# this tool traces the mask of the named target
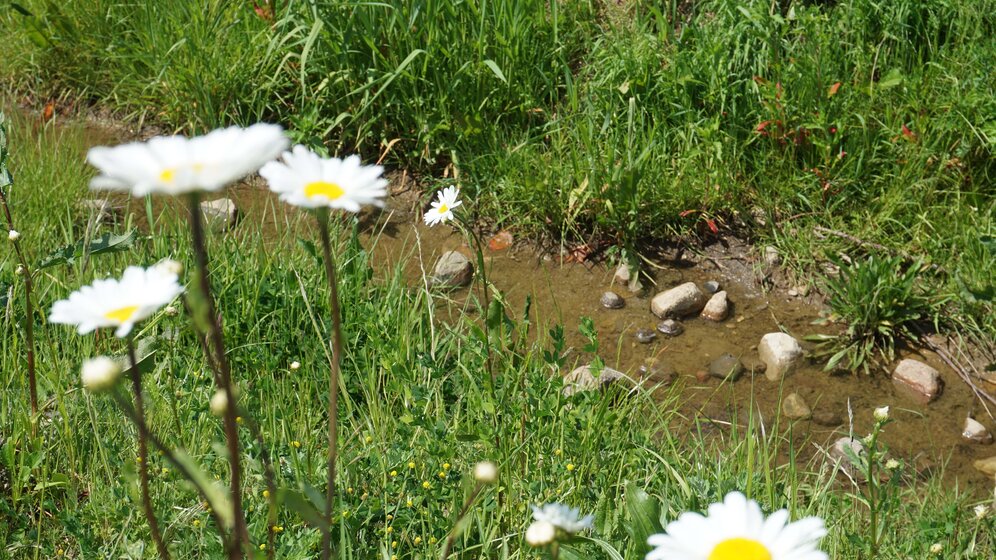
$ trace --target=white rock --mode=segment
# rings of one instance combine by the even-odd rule
[[[224,198],[214,200],[201,202],[200,206],[203,217],[208,227],[216,231],[226,231],[234,226],[238,218],[238,212],[235,203],[230,199]]]
[[[698,313],[705,306],[706,300],[705,295],[694,282],[687,282],[669,290],[659,293],[651,300],[651,311],[660,318],[677,318]]]
[[[630,281],[632,276],[630,268],[627,264],[623,263],[618,265],[614,274],[613,281],[618,284],[627,285]]]
[[[865,454],[865,449],[863,444],[858,440],[845,436],[836,440],[829,451],[829,455],[832,462],[842,470],[853,476],[857,475],[860,476],[856,471],[857,464],[850,455],[859,457]]]
[[[458,251],[447,251],[449,252],[443,253],[435,265],[431,279],[431,284],[435,286],[461,287],[470,283],[473,276],[474,267],[468,258]]]
[[[725,320],[728,315],[729,306],[727,292],[724,290],[716,293],[708,300],[701,314],[703,318],[717,322]]]
[[[596,379],[593,368],[589,365],[584,365],[576,368],[563,378],[564,387],[562,391],[565,396],[570,396],[579,392],[596,390],[605,388],[609,385],[619,381],[627,380],[632,382],[633,380],[621,372],[604,366]]]
[[[943,383],[937,370],[927,364],[911,359],[904,359],[895,368],[892,378],[895,385],[919,404],[926,404],[936,399],[940,394],[943,388]]]
[[[971,442],[981,444],[989,444],[993,442],[993,436],[984,425],[971,417],[967,417],[964,425],[962,434],[963,438]]]
[[[775,333],[769,333],[763,336],[758,346],[759,357],[766,365],[765,376],[772,381],[778,381],[794,372],[803,361],[804,353],[798,341],[788,334],[779,332]]]

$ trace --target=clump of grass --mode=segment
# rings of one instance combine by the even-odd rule
[[[876,361],[891,362],[895,357],[895,347],[899,343],[916,339],[924,326],[935,325],[939,319],[938,314],[946,298],[929,293],[926,278],[930,271],[930,267],[920,260],[910,263],[904,257],[873,256],[850,265],[839,262],[839,276],[826,278],[827,303],[832,313],[832,318],[843,322],[847,325],[845,333],[837,335],[816,335],[810,338],[818,342],[815,355],[827,359],[826,370],[842,368],[852,371],[861,369],[867,374]]]

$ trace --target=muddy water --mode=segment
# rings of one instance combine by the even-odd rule
[[[834,440],[850,433],[849,409],[853,411],[853,433],[860,437],[870,431],[873,408],[888,405],[896,421],[888,426],[883,438],[893,456],[904,460],[913,472],[923,473],[942,467],[946,482],[991,492],[992,481],[972,467],[972,461],[996,454],[996,446],[971,444],[961,438],[962,425],[969,412],[993,431],[996,425],[968,388],[934,353],[909,350],[900,355],[924,361],[940,371],[946,386],[940,399],[923,407],[897,391],[884,370],[872,375],[828,375],[819,364],[809,363],[781,383],[768,381],[760,371],[752,375],[751,367],[760,363],[756,347],[764,333],[784,331],[798,338],[828,330],[811,324],[820,314],[819,301],[790,296],[784,289],[762,290],[755,271],[755,251],[731,239],[730,247],[712,247],[708,253],[678,262],[663,261],[652,268],[654,285],[641,294],[631,294],[625,286],[613,285],[613,270],[601,265],[567,263],[519,243],[500,251],[484,250],[489,279],[509,303],[509,316],[520,317],[528,296],[532,299],[531,318],[533,333],[545,333],[550,327],[563,324],[569,350],[568,364],[583,365],[592,359],[581,350],[586,340],[577,332],[581,317],[591,317],[597,329],[601,356],[607,365],[640,379],[639,367],[653,358],[658,371],[676,371],[672,389],[657,388],[663,397],[668,390],[679,391],[676,399],[661,399],[678,407],[690,430],[696,421],[719,437],[729,432],[730,422],[745,423],[748,410],[754,407],[755,422],[763,422],[766,433],[776,430],[792,441],[796,456],[804,467],[817,467]],[[475,259],[464,238],[449,226],[421,226],[416,192],[402,187],[384,211],[361,215],[365,245],[372,250],[375,268],[387,271],[400,264],[413,286],[421,285],[441,253],[456,249]],[[654,329],[659,320],[650,312],[650,297],[658,292],[688,281],[699,283],[716,280],[728,293],[732,306],[729,318],[721,324],[697,318],[683,320],[684,333],[673,339],[659,334],[649,345],[636,342],[637,329]],[[235,201],[243,218],[231,235],[261,227],[265,231],[308,227],[257,183],[231,188],[227,195]],[[780,416],[780,398],[793,392],[800,394],[818,417],[838,416],[840,424],[807,420],[791,422]],[[701,372],[724,352],[739,357],[748,369],[735,383],[702,377]],[[475,313],[466,288],[436,295],[441,320],[453,320],[466,312]],[[603,309],[598,299],[608,289],[626,298],[626,307],[616,310]],[[669,380],[651,375],[643,381],[649,387]],[[144,210],[134,201],[132,208],[140,224]]]

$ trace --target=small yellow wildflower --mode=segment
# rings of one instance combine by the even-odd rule
[[[349,517],[350,515],[350,514],[349,510],[343,510],[341,516],[345,519]]]
[[[557,456],[561,456],[562,454],[562,450],[558,448],[554,451],[554,455]]]
[[[301,442],[297,440],[295,440],[291,442],[291,444],[294,448],[299,449],[301,446]]]
[[[348,495],[349,493],[351,496],[354,492],[354,490],[352,487],[348,487],[346,491]]]
[[[408,468],[410,469],[414,469],[416,466],[415,462],[409,462],[408,464]]]
[[[236,422],[239,424],[242,424],[244,420],[243,419],[241,416],[237,416],[236,418]]]
[[[269,498],[270,494],[271,493],[267,490],[265,490],[262,492],[262,496],[265,498]]]
[[[169,473],[169,469],[165,467],[164,466],[161,470],[161,474],[165,475]]]
[[[200,520],[196,519],[194,519],[192,523],[192,524],[195,528],[200,526]]]
[[[575,469],[575,465],[572,463],[568,463],[566,467],[568,471],[572,471]]]
[[[446,476],[445,472],[441,471],[440,471],[437,476],[442,479],[446,477]]]
[[[369,494],[366,492],[364,492],[360,497],[361,500],[365,500],[368,498]]]
[[[393,540],[391,544],[392,548],[397,548],[398,544],[398,541],[395,540],[394,542]]]
[[[271,530],[275,533],[280,533],[284,531],[284,528],[281,526],[275,525],[271,527]]]
[[[389,473],[392,478],[397,476],[397,474],[398,474],[396,470],[393,470]]]
[[[443,464],[443,468],[444,470],[448,470],[451,468],[451,464],[447,462]]]
[[[393,533],[393,527],[389,526],[385,529],[386,534],[390,534]]]
[[[408,499],[410,500],[407,500],[406,505],[408,507],[413,507],[414,504],[412,500]]]
[[[422,541],[422,538],[420,537],[415,537],[413,541],[415,545],[420,545]]]
[[[265,543],[261,543],[259,546],[259,550],[263,551],[266,549],[266,545]]]
[[[438,540],[434,537],[431,537],[429,541],[430,544],[435,544],[437,541]]]
[[[422,484],[422,485],[424,489],[428,489],[431,488],[431,483],[428,481],[424,481]]]
[[[365,441],[368,444],[372,443],[373,439],[371,436],[366,436]]]
[[[386,520],[389,521],[393,520],[394,518],[394,516],[390,514],[389,513],[386,517]]]

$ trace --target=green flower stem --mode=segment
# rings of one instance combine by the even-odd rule
[[[474,489],[463,505],[456,519],[443,548],[441,556],[441,560],[445,560],[449,557],[451,549],[458,535],[458,528],[461,522],[468,512],[485,486],[483,482],[477,482]]]
[[[33,324],[32,272],[21,248],[19,240],[14,240],[13,244],[18,261],[23,270],[23,276],[25,288],[25,312],[24,327],[27,350],[26,351],[27,369],[29,386],[30,404],[32,416],[32,434],[36,434],[38,409],[38,401],[35,359],[35,348]],[[0,204],[3,208],[9,231],[15,230],[14,224],[6,196],[0,188]]]
[[[337,282],[329,231],[329,209],[321,208],[316,213],[323,253],[326,276],[328,282],[333,331],[332,344],[333,348],[330,364],[328,415],[328,472],[325,513],[329,526],[323,537],[322,554],[321,559],[327,560],[331,557],[332,521],[336,491],[336,470],[338,451],[338,389],[341,359],[343,351],[343,338],[341,324],[341,316]]]
[[[457,224],[464,234],[473,242],[479,276],[481,281],[481,287],[483,307],[482,311],[483,325],[487,340],[485,345],[486,355],[486,363],[492,398],[496,399],[495,388],[495,376],[491,348],[491,335],[489,322],[490,302],[489,288],[483,254],[483,245],[478,232],[468,223],[457,217]]]
[[[170,556],[167,548],[164,542],[154,510],[149,489],[148,460],[148,451],[147,440],[143,431],[138,429],[138,454],[140,486],[144,513],[150,528],[151,535],[160,557],[164,560],[168,560]],[[142,393],[141,373],[139,371],[134,344],[133,336],[129,335],[126,342],[129,361],[129,370],[134,396],[134,407],[136,415],[144,421],[145,416],[144,401]]]
[[[876,421],[871,436],[871,440],[868,450],[868,467],[867,471],[868,493],[868,500],[870,511],[869,529],[870,535],[870,557],[876,559],[879,541],[878,526],[878,513],[879,505],[876,503],[878,482],[875,477],[875,467],[878,460],[877,453],[877,442],[883,422]]]
[[[198,193],[191,193],[188,199],[192,239],[200,293],[197,298],[190,298],[197,326],[206,330],[206,338],[214,357],[208,361],[215,367],[215,381],[220,390],[224,391],[229,405],[224,409],[223,424],[231,471],[230,488],[234,517],[234,532],[229,556],[230,560],[240,560],[243,556],[243,546],[250,559],[253,555],[250,544],[242,502],[241,473],[238,431],[236,419],[236,399],[219,316],[217,315],[211,291],[206,247]]]

